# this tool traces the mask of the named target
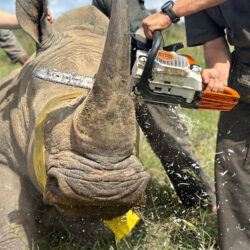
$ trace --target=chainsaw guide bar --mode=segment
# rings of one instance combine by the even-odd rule
[[[95,77],[89,76],[80,75],[75,73],[62,72],[55,69],[35,68],[33,72],[36,77],[43,80],[61,84],[75,87],[88,89],[92,89],[95,81]]]

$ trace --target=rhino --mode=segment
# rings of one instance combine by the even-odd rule
[[[137,131],[136,119],[148,137],[154,150],[160,158],[182,202],[191,205],[195,202],[200,203],[200,197],[207,198],[206,189],[195,181],[207,178],[199,167],[191,158],[187,150],[188,146],[185,140],[186,132],[182,127],[179,136],[175,136],[180,126],[171,123],[171,119],[177,121],[177,115],[166,110],[162,107],[146,106],[139,103],[135,105],[130,95],[130,36],[128,10],[128,1],[120,0],[113,1],[112,12],[110,20],[94,6],[87,6],[67,12],[57,19],[52,26],[47,20],[47,0],[16,0],[17,18],[23,30],[31,36],[36,44],[36,54],[25,64],[23,68],[12,73],[0,82],[0,138],[1,142],[0,153],[0,249],[26,249],[38,237],[42,229],[46,230],[52,227],[64,228],[82,242],[88,242],[99,237],[103,239],[114,236],[103,222],[123,215],[132,208],[145,203],[145,191],[150,178],[135,154]],[[71,86],[58,84],[45,79],[38,78],[34,73],[38,69],[48,69],[85,76],[95,76],[95,82],[91,91]],[[171,137],[167,136],[165,124],[171,124]],[[184,154],[180,146],[182,142],[184,150]],[[166,151],[171,153],[172,157]]]
[[[76,224],[82,217],[90,220],[111,219],[121,215],[136,205],[145,203],[145,191],[150,177],[134,154],[136,139],[136,120],[134,104],[130,96],[130,39],[127,1],[121,0],[114,1],[110,25],[108,19],[98,10],[92,6],[83,7],[67,13],[60,18],[52,26],[47,20],[47,0],[33,0],[27,1],[17,0],[16,5],[17,17],[22,29],[34,39],[37,48],[36,55],[19,72],[15,72],[1,82],[0,113],[1,111],[0,134],[1,145],[0,152],[0,249],[24,249],[31,244],[37,231],[36,218],[37,214],[46,208],[40,206],[41,200],[49,207],[56,208],[57,213],[65,217],[73,218]],[[73,72],[80,75],[95,76],[95,83],[91,91],[77,88],[73,86],[60,85],[38,78],[33,74],[36,68],[56,69],[63,72]],[[18,238],[13,230],[19,234]]]

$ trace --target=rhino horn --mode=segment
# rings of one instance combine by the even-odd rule
[[[128,4],[127,0],[114,0],[112,5],[112,9],[110,22],[104,50],[101,62],[98,73],[96,79],[96,83],[94,89],[95,92],[100,88],[110,89],[112,91],[118,88],[120,91],[124,86],[124,88],[129,87],[130,61],[130,42],[129,23],[128,8]],[[117,82],[116,78],[120,78]]]
[[[95,84],[92,90],[82,104],[78,108],[75,113],[73,124],[74,129],[78,146],[91,153],[104,152],[109,155],[114,153],[126,156],[132,152],[135,143],[136,127],[135,114],[133,102],[129,95],[130,85],[130,38],[129,25],[128,4],[128,0],[115,0],[113,2],[110,22],[104,50],[103,55],[97,75]]]

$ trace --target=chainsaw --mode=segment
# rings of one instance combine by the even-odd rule
[[[154,31],[154,42],[147,41],[146,43],[141,41],[132,35],[132,42],[131,63],[132,67],[131,86],[131,94],[137,101],[162,105],[167,105],[172,104],[179,105],[185,108],[202,109],[225,111],[231,110],[239,101],[239,95],[235,90],[228,88],[224,88],[224,93],[218,93],[205,90],[202,90],[201,67],[189,56],[175,53],[178,49],[183,48],[183,44],[179,43],[163,47],[163,40],[160,31]],[[35,68],[33,72],[36,77],[43,80],[90,90],[93,86],[95,81],[95,76],[90,76],[80,75],[73,72],[62,72],[55,69]]]
[[[231,88],[225,87],[223,93],[212,92],[202,89],[201,68],[190,56],[177,53],[177,50],[183,48],[183,44],[179,43],[163,47],[163,40],[160,31],[154,31],[154,40],[151,49],[148,51],[148,45],[142,46],[141,41],[137,42],[138,45],[136,50],[135,61],[132,68],[131,91],[132,95],[137,99],[146,103],[165,105],[173,104],[181,106],[185,108],[214,110],[223,111],[229,111],[239,102],[239,94]]]

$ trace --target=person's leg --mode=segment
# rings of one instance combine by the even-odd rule
[[[0,46],[5,52],[10,59],[11,59],[12,63],[20,62],[23,64],[27,61],[29,57],[20,44],[12,32],[8,30],[0,30]]]
[[[215,203],[215,196],[212,190],[213,186],[213,182],[209,176],[205,173],[195,157],[192,151],[186,126],[180,118],[176,107],[172,106],[166,107],[164,106],[136,104],[136,110],[137,120],[153,150],[159,158],[174,187],[184,206],[189,207],[200,205],[203,207],[212,207]]]
[[[217,142],[215,170],[217,201],[218,210],[219,236],[221,249],[240,249],[242,250],[249,249],[250,245],[250,154],[249,150],[250,136],[250,104],[246,104],[241,102],[230,112],[222,112],[219,121]]]
[[[130,19],[131,31],[136,31],[140,26],[141,28],[142,20],[148,16],[148,13],[144,6],[143,1],[137,0],[129,0],[129,11]],[[112,0],[93,0],[92,3],[92,4],[105,14],[108,17],[110,17],[112,6]]]

